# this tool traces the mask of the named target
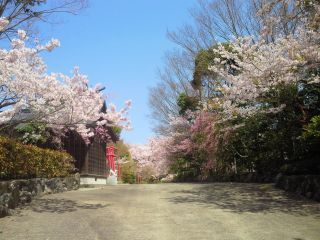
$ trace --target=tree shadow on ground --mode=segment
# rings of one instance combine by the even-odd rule
[[[243,212],[256,213],[261,212],[266,213],[281,212],[296,215],[312,215],[315,217],[320,218],[320,203],[301,197],[283,191],[275,188],[270,184],[257,184],[235,183],[216,183],[214,184],[205,184],[184,190],[172,192],[174,196],[166,199],[170,202],[177,204],[197,204],[206,207],[219,208],[238,213],[245,213]]]
[[[32,211],[40,213],[46,212],[49,213],[56,213],[60,214],[70,212],[74,212],[82,209],[91,210],[103,208],[107,207],[109,205],[103,204],[86,204],[77,202],[72,200],[66,199],[60,198],[62,199],[48,199],[44,198],[42,199],[37,199],[32,202],[29,206],[26,206],[26,208]]]

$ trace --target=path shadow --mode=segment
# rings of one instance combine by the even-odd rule
[[[41,213],[45,212],[50,213],[56,213],[60,214],[70,212],[74,212],[83,209],[91,210],[103,208],[107,207],[109,205],[103,204],[85,204],[77,202],[72,200],[66,199],[60,198],[62,199],[47,199],[43,198],[45,199],[37,199],[32,202],[29,206],[26,206],[26,208],[35,212]]]
[[[297,215],[312,215],[320,219],[320,203],[290,194],[278,189],[276,189],[270,184],[257,184],[235,183],[216,183],[214,184],[204,184],[200,186],[198,185],[188,189],[179,191],[172,192],[173,196],[166,199],[170,202],[177,204],[197,204],[206,207],[219,208],[239,213],[248,212],[252,213],[263,212],[267,213],[278,212],[282,212]]]

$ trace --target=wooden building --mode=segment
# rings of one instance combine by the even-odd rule
[[[108,132],[110,136],[109,142],[105,143],[100,140],[98,136],[94,137],[88,146],[77,132],[73,131],[68,132],[64,140],[64,147],[67,152],[74,157],[75,161],[75,166],[79,172],[81,177],[81,184],[106,184],[106,180],[108,176],[109,172],[109,168],[106,159],[106,149],[108,145],[113,145],[118,140],[118,137],[111,128],[108,128]]]

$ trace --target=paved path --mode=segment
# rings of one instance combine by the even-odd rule
[[[294,199],[290,196],[285,195],[281,190],[275,190],[269,185],[253,184],[217,183],[215,184],[169,184],[147,185],[128,185],[108,186],[101,189],[86,189],[47,196],[35,201],[30,205],[21,209],[12,216],[0,219],[0,239],[7,240],[74,240],[98,240],[102,239],[121,240],[190,240],[239,240],[258,240],[262,239],[271,240],[320,240],[320,204],[302,199]]]

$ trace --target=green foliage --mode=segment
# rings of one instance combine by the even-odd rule
[[[198,102],[196,98],[194,97],[187,96],[185,93],[181,93],[178,98],[177,100],[177,104],[179,107],[180,108],[179,113],[181,115],[186,114],[184,113],[188,110],[195,111],[198,105]]]
[[[177,157],[172,163],[170,166],[170,172],[177,174],[176,179],[178,180],[185,181],[192,180],[197,176],[199,175],[199,171],[198,166],[194,166],[191,157]]]
[[[202,78],[205,77],[209,77],[216,78],[216,76],[209,70],[209,66],[214,65],[215,63],[215,59],[218,58],[225,60],[225,67],[227,67],[234,73],[236,73],[235,69],[234,69],[230,66],[235,65],[236,65],[235,61],[232,59],[228,59],[223,57],[218,53],[212,50],[219,48],[217,47],[220,45],[216,45],[209,49],[204,49],[200,50],[196,56],[195,61],[195,67],[193,75],[193,79],[191,83],[193,88],[198,90],[201,89],[202,83]],[[228,43],[222,43],[222,46],[227,50],[231,52],[234,51],[233,48],[232,44]]]
[[[116,126],[112,126],[112,129],[113,131],[116,135],[117,136],[119,137],[122,131],[122,129],[121,128]]]
[[[317,1],[311,0],[297,0],[297,7],[299,7],[301,12],[304,12],[309,22],[308,26],[315,30],[319,30],[320,26],[320,19],[319,14],[316,14],[318,10],[316,7],[315,2]]]
[[[121,178],[124,183],[128,183],[132,184],[135,183],[136,175],[136,164],[129,156],[126,158],[127,162],[122,164],[121,165]]]
[[[134,184],[136,181],[136,176],[134,172],[130,171],[124,171],[122,174],[121,178],[124,184],[125,183]]]
[[[304,129],[303,137],[306,139],[311,138],[320,138],[320,115],[319,115],[311,118],[310,123],[305,126]]]
[[[32,123],[22,123],[24,124],[19,124],[16,128],[17,132],[21,134],[19,138],[22,142],[26,144],[41,145],[47,142],[50,136],[49,132],[47,130],[46,125],[42,124]]]
[[[195,68],[193,76],[192,87],[193,85],[194,89],[200,89],[202,84],[201,78],[206,75],[211,74],[209,70],[209,65],[214,62],[214,57],[215,59],[216,55],[212,50],[200,50],[195,59]]]
[[[26,145],[19,142],[15,140],[3,137],[0,137],[0,178],[5,179],[31,178],[36,177],[60,177],[68,175],[74,171],[74,160],[68,153],[53,150],[45,149],[30,145]]]
[[[136,180],[136,164],[132,159],[129,150],[128,146],[122,141],[117,141],[115,145],[115,146],[117,150],[117,154],[118,156],[123,162],[121,165],[121,180],[125,183],[133,184]]]

